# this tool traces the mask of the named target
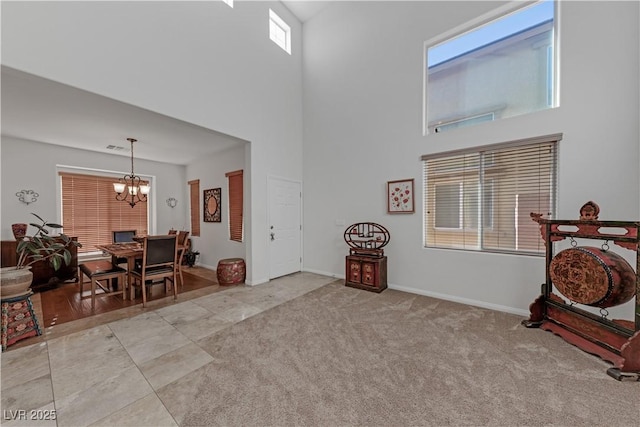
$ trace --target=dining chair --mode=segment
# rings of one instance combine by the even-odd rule
[[[124,285],[127,271],[113,264],[107,260],[86,261],[79,265],[80,299],[83,295],[84,276],[90,279],[91,297],[91,309],[95,311],[95,306],[97,293],[96,292],[99,287],[102,292],[102,296],[121,294],[123,300],[126,300],[126,289]],[[118,281],[121,288],[122,289],[118,290]]]
[[[120,243],[133,242],[136,235],[136,230],[121,230],[117,231],[112,231],[112,242],[115,243]]]
[[[176,268],[177,266],[181,286],[185,285],[184,284],[182,271],[183,257],[186,251],[187,247],[187,239],[189,235],[190,231],[179,231],[177,235],[178,255]]]
[[[148,236],[142,239],[143,251],[141,264],[136,266],[131,273],[132,282],[130,287],[131,289],[131,299],[135,299],[135,287],[141,287],[143,299],[143,307],[146,307],[147,297],[147,287],[159,283],[164,283],[166,292],[168,289],[168,281],[172,282],[174,296],[174,300],[177,299],[176,275],[177,271],[176,264],[178,260],[178,254],[177,235],[159,235],[157,236]],[[163,282],[154,282],[160,278]]]
[[[112,231],[112,243],[125,243],[134,242],[134,238],[136,235],[136,230],[120,230],[116,231]],[[112,257],[112,264],[116,265],[128,262],[126,258],[122,258]]]

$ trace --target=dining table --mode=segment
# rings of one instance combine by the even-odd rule
[[[130,286],[128,285],[132,282],[131,273],[135,267],[135,260],[143,257],[143,245],[137,241],[132,242],[126,242],[101,245],[96,246],[98,249],[112,256],[112,261],[115,265],[117,258],[126,258],[127,262],[127,283],[122,285]]]

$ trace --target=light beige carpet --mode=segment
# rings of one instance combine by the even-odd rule
[[[640,415],[640,382],[617,381],[606,375],[607,363],[572,346],[551,333],[521,326],[522,317],[391,290],[377,294],[346,287],[338,281],[230,327],[200,343],[216,360],[195,372],[183,386],[187,394],[179,403],[164,402],[169,405],[186,405],[183,425],[266,426],[301,425],[320,426],[637,426]]]

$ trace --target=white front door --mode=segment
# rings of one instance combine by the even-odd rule
[[[270,269],[269,278],[271,279],[296,272],[301,271],[301,182],[286,180],[280,178],[268,177],[268,184],[269,212],[268,230],[270,261]]]

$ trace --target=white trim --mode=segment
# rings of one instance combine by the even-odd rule
[[[423,108],[422,127],[422,136],[426,136],[428,133],[428,100],[427,93],[428,71],[428,67],[427,63],[428,59],[428,45],[429,41],[425,41],[423,45],[423,66],[422,70],[423,84],[422,103]]]
[[[521,316],[528,317],[530,313],[528,310],[518,309],[511,307],[479,301],[461,297],[445,294],[418,289],[392,284],[388,284],[388,288],[391,289],[425,296],[447,301],[458,303],[490,310],[503,312]]]
[[[263,279],[253,280],[246,280],[245,283],[246,285],[251,286],[256,286],[261,284],[268,283],[270,280],[267,278],[261,278]]]
[[[311,269],[307,268],[303,268],[302,272],[307,272],[325,276],[332,277],[336,279],[340,279],[344,280],[345,279],[345,275],[328,272],[321,270]]]
[[[503,312],[526,317],[530,314],[528,310],[518,309],[511,307],[479,301],[461,297],[418,289],[394,284],[388,284],[388,289],[391,289],[403,292],[420,295],[446,301],[454,302],[495,311]],[[336,274],[319,270],[311,269],[304,269],[303,271],[345,280],[345,275]]]
[[[560,106],[560,81],[561,83],[560,74],[561,73],[560,66],[560,51],[561,47],[560,38],[560,0],[554,0],[554,15],[553,36],[554,40],[553,59],[553,76],[554,80],[553,95],[553,100],[552,105],[554,109]]]

